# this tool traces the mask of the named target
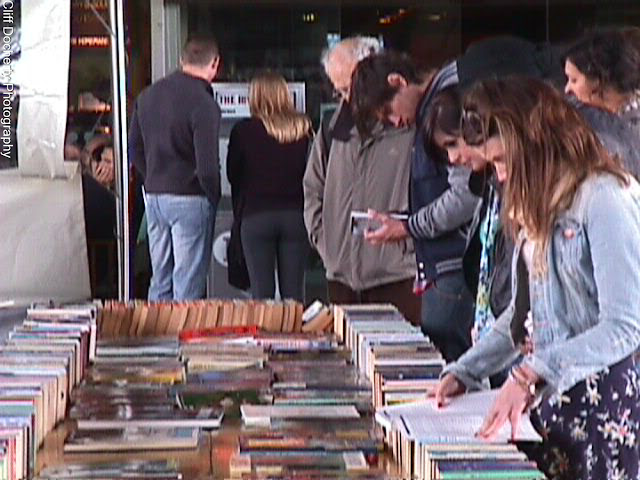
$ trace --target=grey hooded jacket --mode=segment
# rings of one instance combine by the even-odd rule
[[[350,211],[372,209],[383,212],[408,212],[408,190],[410,170],[410,153],[415,132],[413,128],[377,128],[370,139],[362,140],[358,133],[347,105],[342,104],[329,123],[329,135],[321,131],[317,134],[313,143],[303,181],[304,197],[304,219],[311,243],[319,253],[325,266],[327,279],[341,282],[357,292],[386,284],[414,278],[416,270],[413,245],[410,239],[400,242],[381,245],[371,245],[360,235],[352,235]]]

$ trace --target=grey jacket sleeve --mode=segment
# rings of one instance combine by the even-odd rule
[[[510,326],[513,315],[513,310],[511,306],[499,316],[491,330],[485,335],[471,348],[460,357],[457,361],[446,366],[441,376],[451,373],[459,379],[470,390],[483,389],[482,380],[502,370],[512,364],[520,354],[520,350],[514,344],[510,334]]]
[[[326,174],[328,159],[328,152],[325,151],[322,133],[320,130],[316,135],[312,145],[303,179],[304,205],[304,220],[311,244],[324,259],[324,252],[321,251],[320,240],[322,237],[322,217],[324,190],[326,178]]]
[[[471,192],[468,185],[471,172],[467,167],[449,166],[448,171],[448,179],[450,187],[438,198],[409,217],[408,226],[409,232],[413,238],[434,238],[462,227],[471,220],[480,199]]]

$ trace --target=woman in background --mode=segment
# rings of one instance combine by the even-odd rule
[[[551,87],[537,80],[518,78],[505,80],[489,80],[479,83],[465,96],[462,132],[466,143],[477,147],[494,166],[498,180],[504,182],[502,198],[502,220],[516,242],[512,272],[514,297],[492,329],[455,363],[448,365],[435,393],[437,402],[443,406],[452,397],[481,384],[482,379],[508,366],[520,353],[519,346],[531,330],[532,350],[511,372],[477,435],[491,439],[508,420],[516,432],[522,412],[537,404],[531,415],[544,440],[535,457],[549,479],[581,480],[638,478],[638,437],[640,433],[640,384],[632,356],[640,344],[640,206],[640,187],[622,167],[618,159],[609,155],[577,111]],[[530,283],[527,289],[519,288],[527,277]]]
[[[636,28],[606,30],[587,34],[565,52],[565,73],[567,77],[565,92],[576,96],[581,102],[598,107],[619,115],[633,125],[640,137],[640,105],[639,100],[640,80],[640,35]]]
[[[303,219],[303,199],[302,180],[305,170],[308,147],[312,134],[311,123],[308,117],[296,111],[285,80],[281,75],[271,72],[265,72],[255,77],[251,82],[249,92],[249,102],[251,118],[239,121],[233,128],[230,137],[227,161],[227,175],[231,184],[234,214],[241,217],[241,238],[251,285],[251,291],[254,298],[273,298],[275,294],[275,274],[277,269],[280,298],[289,298],[304,302],[304,273],[309,246]]]

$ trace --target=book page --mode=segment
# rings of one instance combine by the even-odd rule
[[[403,424],[410,437],[418,440],[433,439],[439,441],[478,440],[473,436],[479,430],[486,415],[497,397],[499,389],[464,394],[454,399],[445,408],[438,408],[434,400],[383,408],[381,417],[398,424]],[[542,441],[540,436],[533,427],[527,414],[523,414],[516,440]],[[508,421],[502,428],[494,441],[507,441],[511,439],[511,425]]]
[[[402,420],[405,424],[410,438],[421,441],[448,442],[471,441],[480,441],[475,435],[480,429],[486,416],[474,414],[466,415],[445,413],[441,411],[434,415],[414,416],[402,416]],[[523,415],[515,440],[523,441],[542,441],[540,437],[531,424],[528,416]],[[491,441],[496,442],[507,442],[511,440],[511,424],[507,421]]]

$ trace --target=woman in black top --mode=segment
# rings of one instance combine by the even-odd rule
[[[305,168],[308,148],[312,133],[310,119],[296,111],[284,78],[279,74],[268,72],[255,76],[250,85],[249,100],[251,118],[239,121],[233,128],[230,137],[227,161],[227,175],[231,184],[235,215],[242,216],[241,236],[253,298],[273,298],[275,294],[275,272],[277,266],[278,282],[281,297],[304,301],[304,271],[309,247],[303,219],[303,199],[302,180]]]

